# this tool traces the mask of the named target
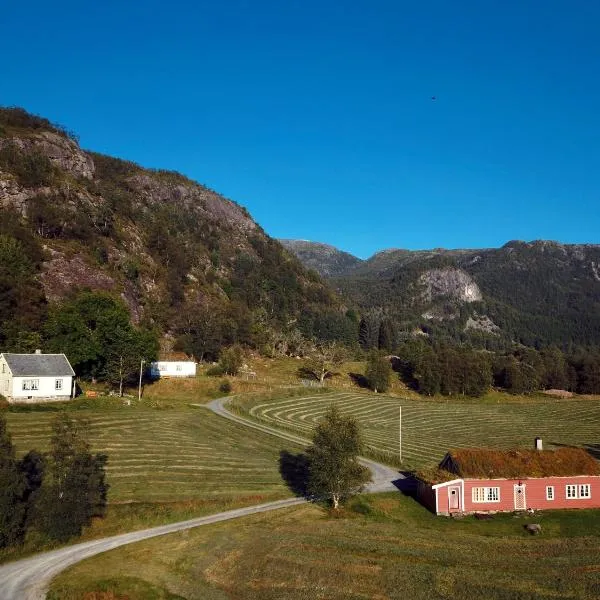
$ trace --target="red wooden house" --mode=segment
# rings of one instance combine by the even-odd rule
[[[468,449],[450,450],[436,470],[418,473],[417,499],[438,515],[450,515],[454,513],[506,512],[530,509],[600,508],[600,465],[592,456],[582,449],[572,448],[563,448],[555,450],[515,450],[503,451],[483,449]]]

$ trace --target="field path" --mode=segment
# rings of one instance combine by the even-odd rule
[[[231,398],[219,398],[205,405],[198,404],[193,406],[208,408],[218,415],[250,428],[260,431],[303,446],[309,446],[311,441],[296,434],[282,431],[270,426],[261,424],[232,413],[226,409],[226,404]],[[359,462],[370,469],[372,476],[372,482],[366,487],[366,491],[373,493],[374,492],[393,491],[399,488],[393,482],[405,478],[397,470],[367,458],[361,457]]]
[[[62,571],[72,565],[85,559],[120,546],[163,535],[218,522],[293,506],[307,502],[304,498],[293,497],[286,499],[228,511],[171,524],[73,545],[0,566],[0,600],[44,600],[51,580]],[[225,405],[228,398],[216,400],[207,405],[196,405],[210,409],[215,413],[247,427],[303,445],[307,445],[311,442],[298,436],[254,423],[227,411]],[[374,481],[366,488],[372,492],[386,491],[397,489],[392,482],[401,478],[397,471],[368,459],[360,461],[371,469]]]

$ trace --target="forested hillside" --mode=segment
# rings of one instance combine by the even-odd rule
[[[416,333],[459,342],[468,342],[491,348],[505,348],[515,343],[538,347],[550,344],[563,345],[600,345],[600,245],[567,245],[545,241],[525,242],[513,241],[498,249],[409,251],[405,250],[390,250],[379,253],[368,260],[358,262],[329,279],[346,301],[357,306],[366,320],[365,333],[373,343],[383,322],[397,341]],[[317,266],[321,246],[316,246],[307,265]],[[308,253],[305,246],[301,259]]]
[[[5,351],[59,350],[69,347],[78,372],[101,373],[110,357],[98,358],[114,340],[110,333],[111,323],[118,323],[127,344],[133,339],[150,349],[160,339],[166,348],[177,347],[199,358],[214,358],[223,346],[238,343],[272,353],[282,335],[297,331],[308,337],[351,339],[356,336],[357,322],[315,272],[308,270],[255,223],[245,209],[204,186],[174,172],[149,170],[127,161],[81,150],[74,135],[45,119],[15,108],[0,109],[0,350]]]

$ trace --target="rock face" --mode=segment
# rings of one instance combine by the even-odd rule
[[[459,302],[471,303],[482,300],[482,295],[480,289],[470,276],[465,272],[456,268],[445,268],[443,269],[432,269],[422,274],[419,281],[425,288],[423,295],[423,299],[428,302],[440,297],[445,297],[453,299]]]
[[[81,289],[107,292],[124,300],[134,321],[148,322],[164,332],[190,332],[190,323],[202,309],[209,315],[222,310],[231,329],[241,322],[248,331],[253,318],[259,319],[267,334],[284,323],[296,322],[302,310],[342,312],[343,306],[320,279],[308,271],[255,223],[245,208],[176,172],[146,169],[134,163],[82,150],[70,133],[46,120],[19,109],[0,109],[0,210],[10,213],[44,250],[38,280],[48,301],[57,302]]]

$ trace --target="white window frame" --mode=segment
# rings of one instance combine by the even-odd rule
[[[551,501],[555,500],[555,491],[554,486],[546,486],[546,500]]]
[[[473,503],[500,503],[500,487],[495,486],[493,487],[472,487],[472,499]]]
[[[39,379],[24,379],[22,382],[22,391],[38,391],[39,389]]]
[[[181,372],[182,370],[182,365],[176,365],[176,370],[177,372]]]
[[[581,499],[590,499],[591,497],[591,484],[579,484],[578,489],[578,497]]]
[[[63,380],[62,378],[58,378],[56,379],[55,380],[55,391],[62,391],[63,389]]]
[[[576,484],[566,484],[565,489],[565,498],[568,500],[577,499],[578,497],[578,485]]]

